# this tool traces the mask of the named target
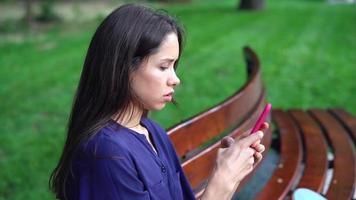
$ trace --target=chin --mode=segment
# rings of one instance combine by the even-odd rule
[[[151,106],[149,110],[152,111],[159,111],[163,109],[165,107],[166,103],[164,103],[160,104]]]

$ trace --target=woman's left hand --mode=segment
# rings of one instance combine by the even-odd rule
[[[264,152],[265,148],[265,147],[262,143],[261,145],[261,140],[259,140],[250,146],[255,150],[254,156],[255,160],[254,165],[258,164],[262,159],[263,158],[262,153]],[[223,148],[227,148],[232,145],[235,141],[233,138],[229,137],[226,137],[222,139],[221,143],[221,147]],[[259,130],[259,131],[266,132],[269,127],[269,124],[266,122],[264,122]],[[248,134],[249,136],[249,132],[247,132],[238,137],[237,140],[247,136]],[[253,133],[251,134],[255,134],[257,133]]]

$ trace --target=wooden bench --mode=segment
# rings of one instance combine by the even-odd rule
[[[355,139],[356,135],[356,117],[342,109],[312,109],[308,110],[294,109],[288,110],[274,109],[268,120],[272,125],[265,135],[262,142],[266,147],[264,159],[272,145],[272,132],[275,136],[273,141],[274,147],[279,153],[279,160],[276,168],[272,173],[271,177],[260,191],[256,191],[255,199],[264,199],[268,200],[289,198],[294,190],[302,187],[311,189],[325,196],[329,199],[351,199],[355,189],[356,175]],[[257,56],[249,47],[244,47],[244,55],[247,66],[247,81],[237,92],[222,102],[168,129],[168,133],[181,159],[182,166],[197,197],[201,195],[208,178],[214,167],[217,150],[220,145],[220,139],[227,135],[237,138],[246,131],[250,130],[266,103],[266,93],[261,78],[260,62]],[[265,158],[256,169],[241,183],[239,188],[249,187],[249,181],[257,170],[262,170],[261,166],[266,162]],[[331,180],[326,179],[331,176]]]

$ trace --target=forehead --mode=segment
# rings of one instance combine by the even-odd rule
[[[156,53],[152,54],[149,59],[156,60],[171,59],[176,60],[179,56],[179,44],[177,36],[175,33],[171,33],[167,34],[162,42],[159,47]]]

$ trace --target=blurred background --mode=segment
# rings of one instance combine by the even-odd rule
[[[176,98],[179,103],[178,107],[169,105],[161,112],[151,113],[151,117],[167,128],[194,114],[212,106],[234,93],[246,80],[246,70],[242,55],[242,47],[249,44],[261,58],[263,78],[267,88],[268,98],[275,108],[319,108],[342,107],[356,115],[356,5],[354,0],[167,0],[156,1],[81,0],[30,0],[26,1],[8,0],[0,0],[0,200],[15,199],[55,199],[48,189],[48,179],[59,158],[65,138],[66,125],[71,106],[72,99],[79,79],[84,58],[92,36],[102,19],[114,9],[125,3],[140,3],[154,8],[166,10],[184,25],[186,32],[186,43],[181,62],[177,72],[181,79],[181,84],[176,93]]]

